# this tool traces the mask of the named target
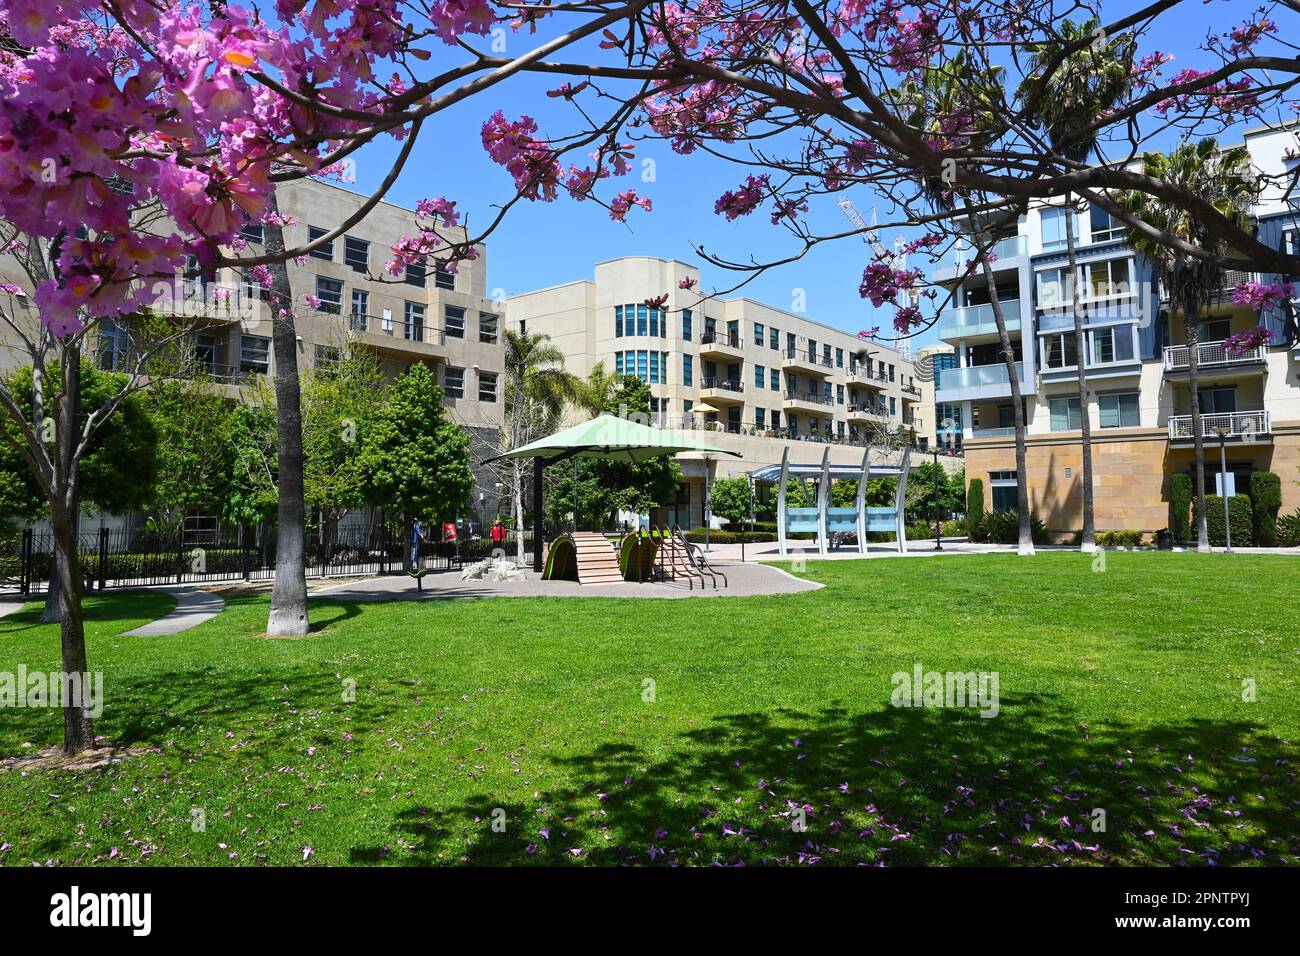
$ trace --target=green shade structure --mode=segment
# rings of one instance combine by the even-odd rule
[[[542,475],[544,466],[575,458],[589,458],[637,463],[659,456],[691,452],[741,457],[739,453],[723,449],[691,438],[689,433],[657,428],[611,414],[602,414],[590,420],[488,460],[533,458],[534,465],[534,570],[541,572],[542,511]]]

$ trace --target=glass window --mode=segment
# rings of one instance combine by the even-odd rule
[[[458,399],[464,397],[464,368],[449,365],[444,368],[443,384],[445,397]]]
[[[648,306],[639,303],[636,307],[636,335],[645,337],[648,333]]]
[[[669,384],[669,375],[668,371],[669,363],[669,352],[660,352],[660,382],[665,385]]]
[[[688,354],[683,354],[683,385],[688,386],[693,386],[693,356]]]
[[[1220,387],[1222,388],[1201,389],[1197,391],[1202,415],[1211,414],[1224,414],[1236,412],[1237,408],[1235,387]]]
[[[764,325],[760,323],[753,323],[753,329],[754,343],[760,347],[764,345],[765,340]]]
[[[244,373],[266,374],[269,368],[270,338],[266,337],[249,335],[240,335],[240,369]]]
[[[766,426],[766,409],[758,406],[755,410],[755,426],[759,429],[764,429]]]
[[[649,360],[649,376],[648,381],[653,384],[659,384],[659,361],[660,353],[657,351],[651,351],[648,356]]]
[[[1125,228],[1123,223],[1113,218],[1109,212],[1096,204],[1090,204],[1090,230],[1092,242],[1097,243],[1123,237]]]
[[[1075,397],[1052,398],[1049,403],[1050,413],[1050,426],[1052,431],[1061,431],[1076,430],[1081,428],[1080,408],[1079,398]]]
[[[406,264],[403,281],[406,284],[422,288],[426,285],[427,270],[424,263],[412,263],[407,265]]]
[[[260,244],[264,243],[264,229],[263,224],[251,221],[245,221],[240,230],[241,237],[247,241]]]
[[[1091,363],[1095,365],[1115,362],[1115,329],[1104,329],[1092,331],[1092,350]]]
[[[774,368],[769,371],[769,378],[770,390],[775,391],[780,391],[780,378],[779,371]]]
[[[1075,345],[1075,337],[1072,333],[1046,336],[1043,340],[1044,358],[1045,367],[1053,369],[1068,368],[1074,367],[1077,362],[1077,353]]]
[[[98,325],[99,342],[98,349],[99,368],[112,371],[124,368],[127,362],[129,345],[127,327],[110,318],[103,318]]]
[[[692,338],[692,313],[690,309],[683,309],[682,314],[682,337],[684,341],[690,341]]]
[[[1112,393],[1098,395],[1099,415],[1099,424],[1101,428],[1138,427],[1140,423],[1138,393]]]
[[[337,315],[341,314],[343,297],[343,285],[341,281],[321,276],[316,276],[316,298],[320,300],[319,311]]]
[[[761,389],[765,386],[766,377],[765,379],[766,371],[765,366],[755,364],[754,369],[755,374],[754,377],[755,386]]]
[[[479,340],[481,343],[496,344],[498,337],[498,316],[494,314],[479,312]]]
[[[653,337],[659,337],[659,322],[660,314],[658,308],[651,308],[649,311],[649,334]]]
[[[636,353],[637,359],[636,376],[644,382],[648,379],[648,352],[643,350]]]
[[[496,402],[498,394],[498,372],[492,372],[480,371],[478,375],[478,397],[480,402]]]
[[[365,331],[368,324],[368,291],[361,289],[354,288],[351,294],[351,304],[350,311],[351,319],[350,326],[352,331]]]
[[[465,309],[457,306],[444,305],[444,323],[446,336],[454,338],[464,338],[465,330]]]
[[[404,336],[407,340],[416,341],[425,341],[424,330],[426,313],[424,304],[408,301],[404,301]]]
[[[1040,218],[1042,241],[1042,247],[1044,251],[1064,249],[1067,245],[1065,232],[1066,210],[1058,207],[1040,210]],[[1071,216],[1074,238],[1078,239],[1078,216]]]
[[[843,384],[836,384],[836,398],[837,404],[843,405],[845,402],[845,392]]]
[[[455,273],[450,270],[445,262],[441,260],[435,260],[435,287],[439,289],[450,290],[454,290],[455,286]]]
[[[1054,309],[1070,303],[1072,290],[1068,277],[1068,268],[1056,268],[1039,271],[1036,275],[1038,292],[1038,308],[1043,309]]]
[[[774,327],[769,329],[769,345],[771,349],[779,351],[780,334],[778,329]]]
[[[332,261],[333,253],[333,240],[332,240],[313,250],[308,254],[312,257]],[[308,225],[308,238],[309,242],[313,241],[328,234],[329,230],[320,227]]]
[[[1198,339],[1199,343],[1217,342],[1227,338],[1231,333],[1231,323],[1228,317],[1214,317],[1200,322],[1198,329]]]
[[[835,348],[835,364],[837,368],[842,368],[844,365],[844,350],[841,348]]]
[[[344,262],[355,271],[363,273],[368,272],[369,242],[365,240],[345,235],[344,246]]]

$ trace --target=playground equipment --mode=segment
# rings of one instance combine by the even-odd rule
[[[783,452],[781,464],[760,469],[751,474],[755,480],[779,483],[777,517],[778,548],[782,556],[788,555],[789,534],[801,532],[815,534],[818,554],[827,554],[832,534],[850,532],[856,534],[858,553],[867,554],[867,532],[895,532],[897,550],[901,553],[906,551],[905,512],[905,497],[910,464],[910,449],[904,449],[899,466],[871,465],[869,448],[865,450],[861,466],[831,465],[828,447],[820,465],[790,465],[788,449]],[[871,477],[897,477],[894,506],[866,506],[865,499],[868,483]],[[816,507],[787,507],[788,486],[792,479],[801,482],[810,479],[816,482]],[[832,481],[836,478],[853,478],[859,483],[854,507],[834,507],[830,506]]]
[[[625,580],[620,570],[619,554],[609,540],[602,534],[591,532],[567,532],[557,537],[550,547],[542,577],[546,580],[571,580],[584,584],[617,583]]]
[[[729,586],[726,575],[711,566],[702,550],[687,540],[679,525],[662,529],[652,524],[650,534],[652,539],[658,538],[658,549],[655,564],[655,578],[661,580],[686,580],[690,589],[694,590],[694,584],[698,581],[703,589],[710,583],[716,591],[720,578],[724,588]]]

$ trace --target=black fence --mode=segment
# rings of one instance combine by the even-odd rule
[[[208,531],[180,530],[165,534],[104,529],[80,534],[79,552],[82,576],[87,590],[196,583],[269,581],[275,577],[277,536],[275,527],[261,525]],[[410,532],[384,522],[365,529],[347,529],[331,535],[312,530],[304,540],[305,570],[309,578],[398,574],[410,569]],[[0,539],[0,590],[29,595],[46,592],[54,567],[53,535],[28,529],[15,536]],[[457,569],[466,562],[481,560],[499,549],[510,559],[516,554],[516,540],[512,534],[503,541],[476,538],[460,541],[425,541],[419,546],[419,566],[430,571]]]

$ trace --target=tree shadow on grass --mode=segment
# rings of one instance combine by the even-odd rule
[[[1082,728],[1054,695],[1003,697],[1000,716],[988,720],[950,710],[889,708],[862,714],[831,706],[812,713],[788,710],[725,715],[683,734],[669,755],[655,758],[634,744],[608,742],[574,755],[554,758],[556,766],[581,783],[522,801],[484,792],[443,814],[408,805],[394,812],[393,833],[410,854],[392,857],[396,862],[545,863],[728,865],[774,863],[899,864],[1295,864],[1300,853],[1296,748],[1243,722],[1193,721],[1138,728],[1119,721]],[[351,859],[359,864],[389,858],[388,847],[357,847]],[[504,812],[504,833],[492,830],[493,810]]]

